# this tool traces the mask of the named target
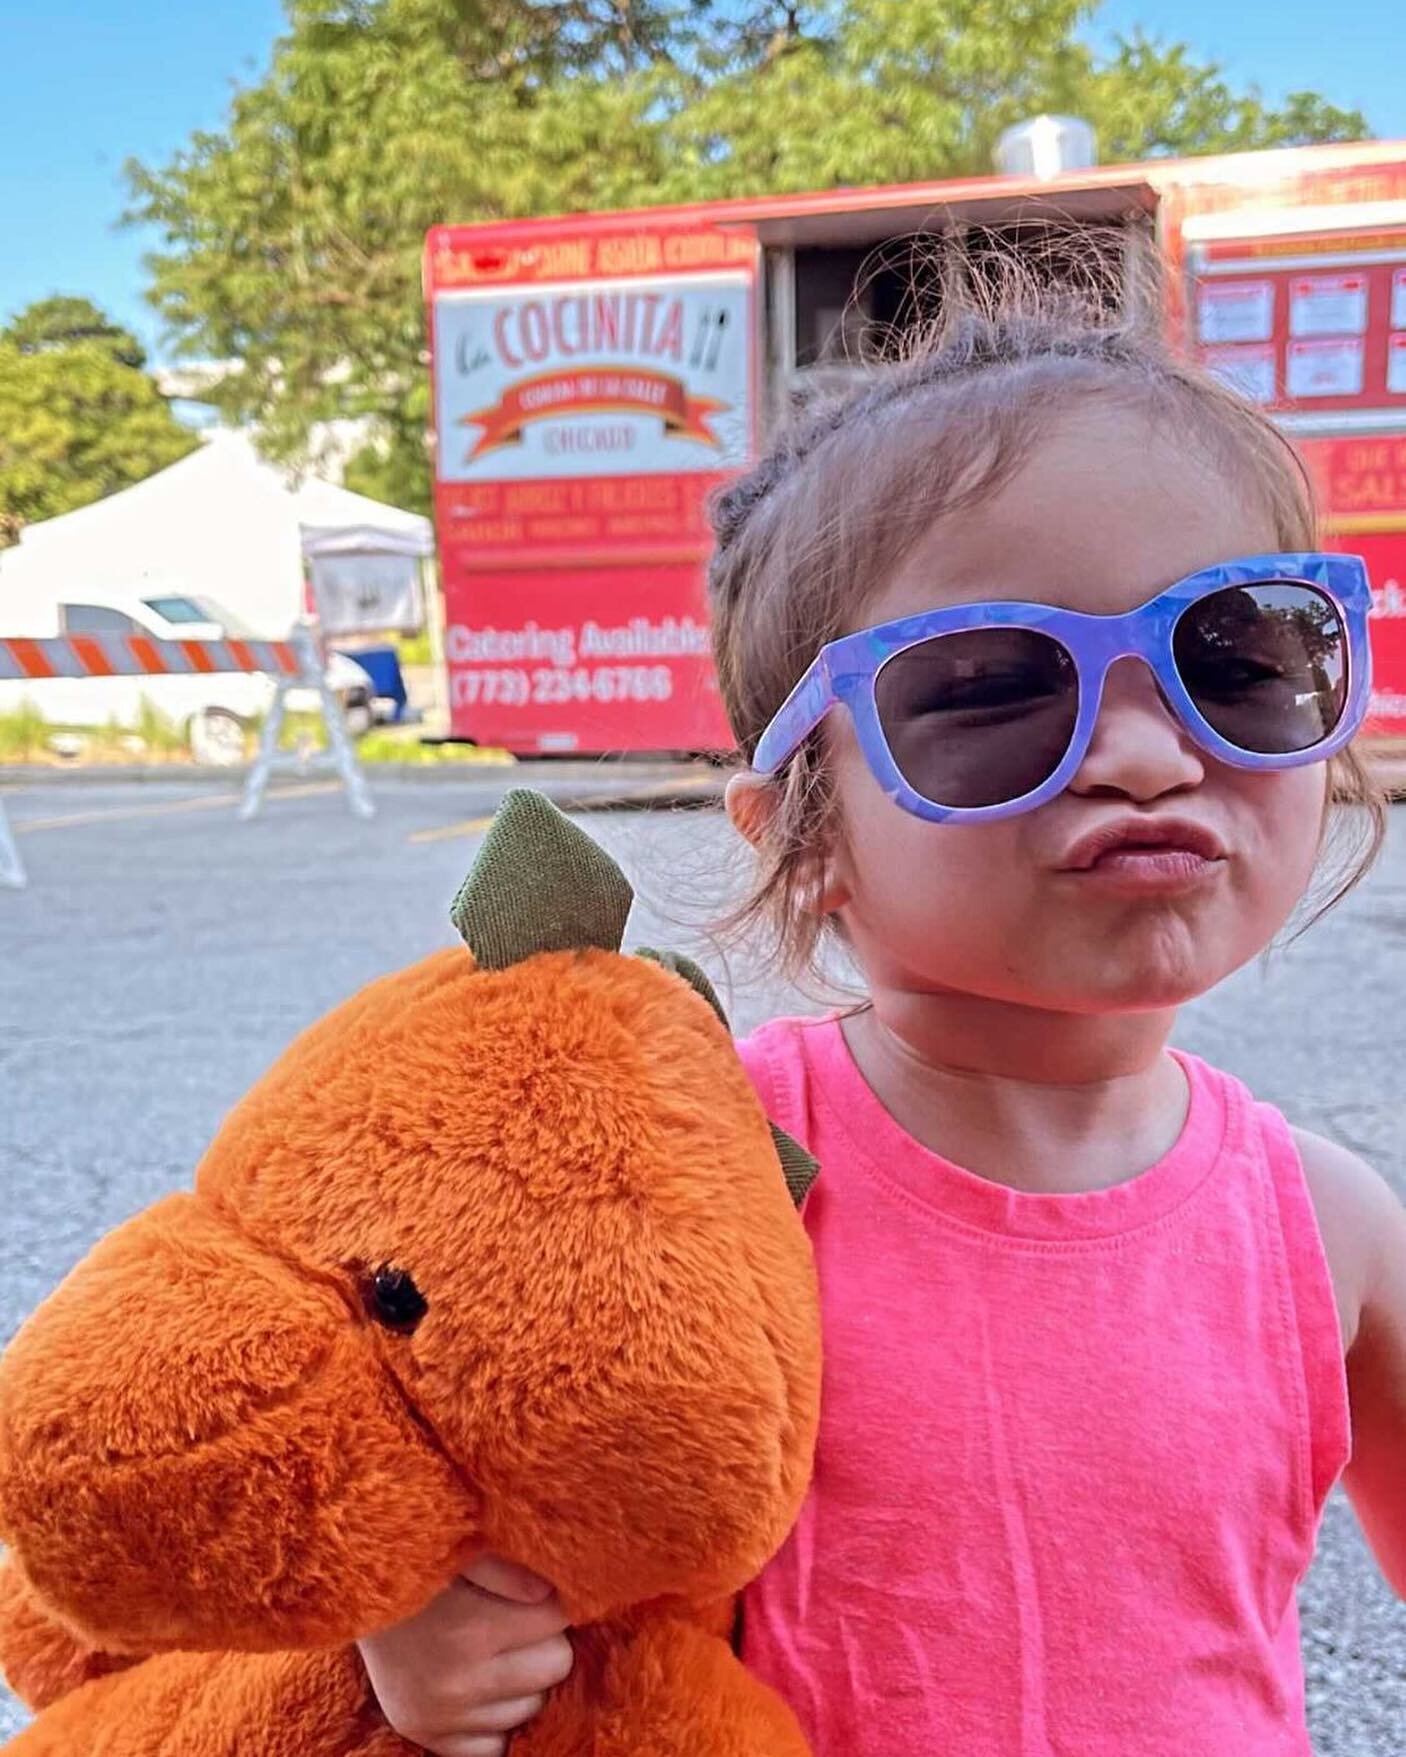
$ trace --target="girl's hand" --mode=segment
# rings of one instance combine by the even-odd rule
[[[533,1718],[545,1704],[546,1692],[569,1676],[573,1657],[561,1604],[549,1584],[516,1565],[491,1556],[480,1556],[449,1588],[415,1616],[358,1644],[373,1692],[389,1724],[400,1737],[437,1757],[504,1757],[509,1735]]]

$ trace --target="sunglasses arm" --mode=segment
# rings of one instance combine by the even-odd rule
[[[774,775],[815,729],[836,702],[827,652],[821,652],[795,686],[762,735],[753,758],[753,772],[762,775]]]

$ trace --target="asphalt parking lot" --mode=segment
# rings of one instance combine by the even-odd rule
[[[8,1217],[0,1306],[1,1340],[104,1230],[185,1181],[223,1113],[299,1029],[370,978],[453,941],[446,910],[497,796],[498,781],[470,776],[452,783],[380,782],[374,821],[355,821],[332,787],[309,782],[274,797],[257,821],[237,823],[229,789],[188,783],[30,785],[3,794],[31,880],[25,891],[0,891],[0,1172]],[[1401,1035],[1406,985],[1406,807],[1398,807],[1385,859],[1369,883],[1303,940],[1240,975],[1188,1013],[1179,1040],[1244,1077],[1263,1098],[1366,1155],[1406,1194],[1406,1053]],[[1406,1746],[1406,1612],[1377,1580],[1346,1508],[1333,1504],[1304,1604],[1314,1743],[1321,1757],[1396,1757]],[[719,970],[704,927],[745,876],[745,862],[716,811],[597,814],[591,826],[628,868],[641,896],[631,939],[689,949]],[[739,1030],[779,1010],[814,1010],[739,956],[729,966],[733,1019]],[[18,1726],[17,1711],[0,1703],[0,1732]]]

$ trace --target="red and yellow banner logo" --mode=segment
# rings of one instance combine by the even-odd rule
[[[655,371],[610,367],[553,371],[518,383],[505,392],[497,404],[461,417],[461,424],[482,429],[469,454],[469,462],[494,449],[521,441],[524,429],[533,422],[549,418],[598,413],[655,416],[662,421],[668,436],[691,440],[720,450],[721,442],[707,422],[731,405],[714,398],[693,396],[680,378]]]

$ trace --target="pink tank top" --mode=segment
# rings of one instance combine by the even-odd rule
[[[820,1269],[826,1359],[815,1485],[791,1539],[745,1599],[744,1656],[795,1708],[819,1757],[1259,1757],[1309,1753],[1295,1593],[1312,1555],[1322,1505],[1349,1452],[1345,1372],[1332,1288],[1298,1154],[1284,1120],[1232,1079],[1185,1055],[1191,1107],[1181,1139],[1158,1165],[1119,1187],[1070,1195],[1021,1194],[970,1174],[914,1142],[880,1105],[853,1064],[837,1021],[777,1020],[740,1046],[769,1116],[808,1146],[823,1166],[805,1213]]]

